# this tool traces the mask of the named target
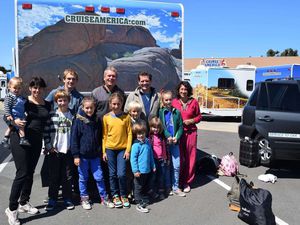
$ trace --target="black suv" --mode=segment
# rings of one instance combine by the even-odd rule
[[[266,81],[257,84],[255,89],[244,108],[242,118],[242,122],[239,128],[239,137],[243,140],[252,140],[256,143],[256,155],[258,154],[257,158],[260,164],[268,167],[272,161],[276,159],[291,160],[300,160],[300,80],[282,80],[280,81]],[[241,146],[240,153],[243,151]]]

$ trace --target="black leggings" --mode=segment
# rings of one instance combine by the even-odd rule
[[[31,145],[30,147],[23,147],[19,145],[20,138],[16,131],[11,132],[10,139],[11,146],[11,150],[15,165],[16,169],[16,175],[13,182],[10,195],[9,202],[9,209],[12,211],[18,209],[18,204],[25,205],[29,201],[33,182],[33,177],[35,169],[41,153],[42,143],[42,135],[40,132],[36,132],[27,130],[26,132],[26,136],[29,141]]]

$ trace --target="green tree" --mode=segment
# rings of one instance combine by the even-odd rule
[[[278,53],[279,55],[279,51],[277,50],[269,49],[267,52],[267,57],[272,57],[277,56]]]
[[[282,52],[281,52],[280,56],[284,56],[282,57],[287,56],[298,56],[298,50],[293,50],[292,48],[288,48],[286,49]]]

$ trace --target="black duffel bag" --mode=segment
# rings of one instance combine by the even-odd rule
[[[259,188],[254,188],[243,179],[240,179],[240,211],[238,215],[239,218],[246,223],[252,225],[275,225],[275,217],[272,211],[272,197],[271,193],[267,190]]]

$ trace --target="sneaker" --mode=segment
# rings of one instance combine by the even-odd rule
[[[9,138],[8,137],[4,137],[2,141],[1,140],[1,144],[2,144],[4,148],[9,148]]]
[[[184,189],[183,192],[185,193],[189,193],[191,190],[190,186],[187,185]]]
[[[175,193],[171,190],[167,193],[169,196],[173,196],[174,194]]]
[[[177,191],[173,191],[174,195],[181,197],[186,197],[186,194],[179,189],[175,190]]]
[[[147,213],[149,213],[149,209],[144,206],[143,206],[139,204],[136,205],[136,210],[140,212]]]
[[[113,203],[116,209],[117,208],[121,208],[123,205],[123,204],[120,199],[118,195],[114,195],[113,198]]]
[[[89,201],[89,198],[87,197],[83,197],[85,198],[81,198],[81,205],[83,209],[88,210],[92,209],[92,207]]]
[[[71,200],[64,200],[64,204],[66,208],[66,209],[71,210],[73,210],[75,207]]]
[[[50,211],[54,210],[54,209],[56,205],[56,201],[51,199],[50,200],[49,198],[48,203],[45,208],[46,211]]]
[[[111,209],[112,208],[116,207],[115,206],[114,203],[111,202],[108,197],[104,198],[101,198],[101,204],[106,207]]]
[[[125,197],[121,197],[122,204],[124,208],[130,208],[130,204],[128,198],[124,196]]]
[[[33,215],[39,213],[39,210],[36,208],[32,206],[30,202],[27,202],[26,204],[22,206],[22,205],[19,204],[18,212],[23,213],[27,213]]]
[[[20,222],[18,218],[18,210],[11,211],[9,208],[6,208],[5,212],[8,218],[8,221],[9,225],[20,225]]]
[[[20,140],[19,144],[23,146],[30,146],[30,144],[28,140],[24,137],[21,137]]]

